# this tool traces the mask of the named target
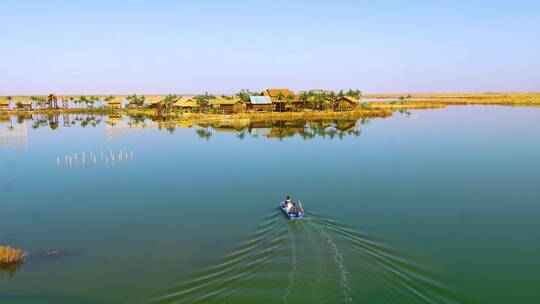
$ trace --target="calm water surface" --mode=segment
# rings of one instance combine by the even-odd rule
[[[270,123],[222,122],[202,126],[156,123],[148,120],[113,117],[70,116],[62,117],[13,117],[0,119],[0,243],[23,248],[31,254],[23,265],[0,268],[0,303],[435,303],[533,303],[538,301],[540,238],[540,109],[499,107],[454,107],[440,110],[414,111],[408,115],[396,114],[392,118],[363,121],[274,122]],[[308,213],[304,221],[287,221],[276,206],[286,194],[301,200]],[[46,250],[58,251],[47,257]]]

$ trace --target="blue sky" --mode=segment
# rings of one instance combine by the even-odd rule
[[[357,88],[367,93],[386,92],[523,91],[540,91],[540,3],[533,1],[254,1],[32,1],[1,0],[0,7],[0,95],[63,93],[91,94],[106,93],[197,93],[206,91],[218,93],[235,92],[242,88],[257,90],[269,87],[288,87],[296,90],[316,88],[340,89]]]

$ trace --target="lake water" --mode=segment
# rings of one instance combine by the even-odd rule
[[[540,278],[540,108],[470,107],[418,111],[370,121],[335,121],[254,123],[247,121],[203,125],[167,124],[117,117],[68,116],[64,117],[13,117],[0,119],[0,243],[22,248],[31,254],[21,266],[0,268],[0,303],[521,303],[537,303]],[[286,194],[300,200],[307,211],[306,220],[288,222],[276,207]]]

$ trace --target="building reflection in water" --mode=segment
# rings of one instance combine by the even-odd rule
[[[255,121],[245,118],[232,118],[205,120],[153,120],[149,117],[142,115],[129,116],[113,115],[108,116],[83,114],[67,114],[65,115],[30,115],[26,117],[2,117],[0,123],[0,137],[2,145],[8,145],[5,141],[9,138],[9,145],[25,145],[28,140],[28,134],[26,120],[30,121],[31,129],[47,128],[54,130],[76,126],[84,128],[91,127],[104,126],[106,139],[110,139],[130,133],[142,130],[164,130],[170,133],[174,133],[176,129],[195,129],[195,134],[203,139],[210,140],[214,132],[219,133],[233,133],[241,140],[248,138],[275,138],[281,140],[297,136],[305,140],[309,140],[315,138],[342,139],[349,136],[361,136],[360,126],[370,122],[366,119],[321,119],[307,120],[303,119],[289,120]]]
[[[21,116],[14,117],[8,116],[0,116],[0,147],[8,147],[24,149],[28,146],[28,133],[27,126],[23,121],[29,117]]]

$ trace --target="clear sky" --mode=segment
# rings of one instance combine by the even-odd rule
[[[428,1],[319,1],[315,0],[283,1],[110,1],[0,0],[0,95],[63,93],[84,94],[113,93],[197,93],[207,91],[217,93],[235,92],[242,88],[257,90],[269,87],[288,87],[295,90],[317,88],[337,89],[357,88],[366,92],[536,91],[540,91],[540,1],[484,1],[480,0]]]

